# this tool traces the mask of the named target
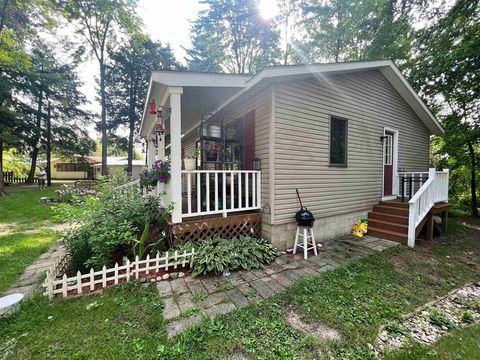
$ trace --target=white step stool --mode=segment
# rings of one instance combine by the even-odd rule
[[[296,254],[297,247],[303,248],[304,255],[304,259],[308,259],[308,250],[313,250],[316,257],[318,255],[317,251],[317,247],[315,242],[313,230],[311,227],[297,226],[296,234],[293,251],[293,254]]]

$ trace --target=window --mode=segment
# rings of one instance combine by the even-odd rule
[[[384,165],[392,165],[393,161],[393,136],[391,135],[386,135],[384,141]]]
[[[57,172],[81,172],[88,171],[89,167],[89,165],[84,163],[57,163],[56,168],[57,168]]]
[[[332,116],[330,120],[330,166],[340,166],[347,167],[347,139],[348,135],[347,128],[347,119]]]

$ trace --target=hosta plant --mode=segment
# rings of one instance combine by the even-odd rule
[[[192,272],[194,276],[202,274],[213,273],[220,274],[224,272],[242,269],[248,270],[254,268],[259,268],[271,262],[277,254],[277,249],[270,243],[266,240],[253,238],[248,236],[242,236],[232,239],[223,239],[218,236],[199,241],[194,244],[195,251],[195,255]]]

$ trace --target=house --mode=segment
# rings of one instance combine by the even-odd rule
[[[112,174],[120,172],[125,170],[128,162],[128,158],[124,157],[107,157],[107,168],[108,174]],[[132,179],[139,179],[142,172],[145,166],[145,160],[132,160]],[[95,179],[98,179],[101,175],[101,157],[98,163],[97,161],[93,166]]]
[[[51,160],[51,173],[52,179],[75,180],[87,180],[98,179],[101,175],[101,157],[97,156],[87,156],[83,157],[79,155],[75,155],[69,159],[55,158]],[[119,171],[124,170],[127,165],[128,160],[127,157],[107,157],[107,167],[109,174]],[[145,160],[132,160],[132,179],[138,179],[145,165]]]
[[[79,155],[74,155],[73,157],[65,158],[55,158],[51,159],[51,175],[52,179],[69,180],[76,180],[93,179],[94,174],[93,171],[93,165],[96,161],[94,157],[83,157]]]
[[[432,212],[445,213],[448,200],[448,171],[429,169],[429,136],[444,134],[441,126],[391,60],[340,63],[269,67],[252,76],[244,75],[167,71],[153,71],[150,80],[140,134],[147,142],[147,165],[165,157],[165,147],[170,148],[171,178],[168,184],[159,184],[156,191],[166,191],[164,205],[173,205],[170,223],[171,236],[181,241],[217,233],[223,235],[246,229],[253,232],[261,226],[261,234],[281,249],[290,248],[293,244],[296,225],[294,217],[299,208],[295,189],[299,190],[303,203],[315,216],[314,232],[317,242],[349,233],[356,219],[369,216],[369,234],[404,242],[412,246],[423,225],[428,222],[428,236],[431,236]],[[193,171],[185,159],[196,155]]]

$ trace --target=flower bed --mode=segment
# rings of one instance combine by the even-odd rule
[[[193,248],[190,252],[185,251],[181,253],[176,252],[172,253],[167,252],[161,257],[159,253],[151,259],[148,254],[146,260],[141,260],[137,257],[132,263],[128,259],[125,264],[120,266],[116,263],[114,267],[108,269],[104,266],[102,270],[96,271],[91,267],[90,272],[82,274],[79,270],[75,276],[68,277],[66,273],[61,274],[65,266],[54,266],[47,272],[45,280],[43,284],[44,289],[44,295],[52,299],[57,296],[64,297],[78,296],[84,293],[91,293],[103,290],[105,288],[135,279],[135,280],[152,278],[158,280],[162,270],[168,271],[170,269],[184,269],[192,266],[195,253]],[[60,260],[59,263],[66,263],[66,257]]]
[[[446,333],[451,330],[471,323],[480,321],[480,283],[465,286],[452,292],[446,296],[436,300],[423,306],[413,313],[398,321],[394,321],[390,322],[381,328],[375,346],[376,354],[382,354],[385,352],[407,347],[412,341],[428,345],[433,343]]]

